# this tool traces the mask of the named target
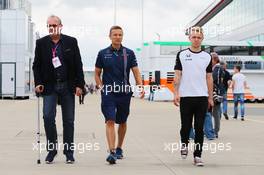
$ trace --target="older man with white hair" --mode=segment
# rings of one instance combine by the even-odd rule
[[[47,148],[48,154],[45,160],[48,164],[53,162],[55,156],[57,155],[58,147],[56,123],[55,122],[57,101],[60,100],[61,104],[63,125],[63,139],[64,153],[66,157],[66,163],[73,163],[75,160],[73,156],[74,148],[74,135],[75,101],[74,93],[79,97],[85,84],[83,71],[81,58],[76,38],[61,34],[62,26],[63,26],[61,20],[58,16],[52,15],[47,18],[47,26],[49,35],[39,39],[36,41],[35,56],[33,64],[33,68],[36,94],[37,92],[43,96],[43,116],[47,142]]]

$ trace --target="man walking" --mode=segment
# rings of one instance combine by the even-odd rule
[[[105,118],[106,128],[106,135],[108,144],[109,152],[110,153],[106,160],[110,164],[115,164],[117,159],[123,159],[123,152],[122,148],[127,128],[127,119],[129,114],[130,108],[130,103],[132,94],[131,87],[129,81],[129,76],[131,69],[135,77],[136,85],[142,85],[141,76],[138,67],[137,61],[135,55],[133,51],[125,47],[121,44],[123,37],[123,29],[119,26],[114,26],[110,28],[109,36],[112,44],[108,47],[100,51],[98,54],[95,66],[95,75],[96,87],[101,89],[101,106],[102,112]],[[119,124],[118,133],[118,143],[116,147],[115,143],[116,139],[115,128],[115,123]],[[144,91],[142,91],[141,98],[145,97],[144,96]],[[101,80],[101,74],[103,70],[103,75]]]
[[[149,96],[148,100],[151,101],[155,100],[154,99],[155,88],[156,84],[154,79],[151,79],[149,83]]]
[[[228,107],[227,94],[228,88],[230,87],[232,80],[232,78],[229,72],[228,70],[227,72],[227,63],[223,61],[220,61],[220,64],[224,71],[224,81],[223,79],[224,87],[224,92],[223,97],[222,108],[222,112],[226,120],[230,119],[229,118],[227,112]]]
[[[214,105],[212,114],[214,118],[214,124],[215,138],[218,138],[218,133],[220,129],[221,110],[221,104],[223,100],[224,90],[224,73],[225,73],[223,69],[220,65],[220,60],[217,53],[213,52],[214,53],[211,53],[212,58],[213,74],[213,87],[214,94],[213,92]]]
[[[56,107],[58,99],[59,99],[61,103],[63,126],[63,139],[64,153],[66,157],[66,163],[73,163],[75,160],[73,155],[74,151],[74,136],[75,102],[74,92],[79,97],[82,93],[82,89],[85,83],[84,78],[81,58],[76,38],[61,34],[62,24],[61,19],[57,16],[53,15],[47,18],[47,26],[50,34],[36,41],[35,56],[33,64],[33,69],[36,93],[41,93],[43,96],[43,114],[44,124],[47,142],[47,148],[48,154],[45,159],[46,163],[52,163],[57,153],[58,147],[57,132],[55,120],[56,114]]]
[[[194,141],[195,143],[195,147],[193,155],[194,157],[194,164],[197,166],[204,166],[203,162],[201,158],[203,144],[204,138],[204,134],[203,129],[205,117],[209,106],[213,106],[213,87],[212,70],[211,55],[201,50],[201,43],[203,39],[203,32],[202,28],[198,26],[195,26],[190,29],[189,35],[189,39],[191,42],[191,47],[182,51],[178,52],[176,60],[174,85],[175,87],[174,99],[174,103],[176,106],[180,106],[181,124],[181,130],[180,132],[182,145],[181,150],[181,155],[184,160],[187,156],[188,152],[189,135],[192,124],[193,118],[194,116],[194,121],[195,137]]]
[[[234,74],[232,78],[232,86],[234,98],[234,119],[237,119],[238,115],[238,102],[240,102],[241,120],[244,121],[245,112],[244,101],[244,97],[245,89],[247,86],[246,81],[246,77],[240,72],[241,68],[241,66],[240,65],[236,65],[234,68]]]

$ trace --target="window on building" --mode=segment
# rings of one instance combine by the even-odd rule
[[[249,55],[261,55],[261,47],[249,47]]]
[[[232,46],[232,54],[235,55],[249,55],[249,47],[245,46]]]
[[[231,46],[211,46],[213,47],[209,50],[212,52],[215,52],[219,55],[232,55],[232,51]]]
[[[261,62],[259,61],[246,61],[245,63],[244,61],[245,69],[252,70],[257,70],[261,69]]]
[[[227,69],[233,69],[235,65],[240,65],[242,69],[243,62],[242,64],[242,61],[226,61],[227,65]]]

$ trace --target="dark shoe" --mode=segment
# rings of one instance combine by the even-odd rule
[[[117,157],[116,159],[115,154],[114,152],[111,152],[107,158],[106,161],[110,163],[108,164],[112,164],[110,165],[115,164],[116,164]]]
[[[54,159],[57,154],[57,151],[49,151],[49,152],[46,157],[45,160],[46,163],[48,164],[52,164]]]
[[[116,148],[115,158],[116,157],[118,159],[123,159],[123,150],[120,148]]]
[[[188,147],[187,147],[183,145],[181,148],[181,157],[182,159],[186,159],[188,154]]]
[[[206,138],[209,140],[211,140],[209,141],[216,139],[213,137],[211,138]]]
[[[66,163],[69,164],[73,164],[75,161],[74,157],[72,153],[67,153],[69,154],[65,154],[66,158]]]
[[[235,117],[232,118],[236,120],[237,118],[237,117],[236,115]]]
[[[223,113],[224,116],[226,120],[229,120],[229,118],[227,114],[228,113]]]
[[[244,116],[242,116],[241,119],[241,121],[245,121],[244,118]]]

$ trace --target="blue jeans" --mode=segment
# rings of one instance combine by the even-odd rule
[[[213,139],[215,136],[215,134],[212,123],[212,116],[210,112],[207,112],[206,115],[204,125],[204,130],[205,136],[209,139]]]
[[[228,103],[227,98],[227,93],[226,91],[223,95],[222,109],[222,112],[225,114],[227,114]]]
[[[63,127],[63,138],[64,150],[64,154],[72,153],[73,155],[73,149],[74,129],[74,125],[75,101],[74,94],[70,91],[66,82],[62,82],[64,83],[58,83],[56,84],[52,93],[48,95],[44,95],[43,98],[43,113],[44,125],[47,141],[47,151],[52,151],[57,150],[57,132],[55,120],[56,114],[56,108],[58,100],[59,99],[60,101],[62,113]]]
[[[154,99],[154,92],[150,92],[148,100],[151,101],[155,100]]]
[[[221,113],[221,104],[214,104],[212,114],[214,118],[214,131],[216,136],[218,136],[218,133],[220,129],[220,125]]]
[[[207,112],[205,117],[204,126],[204,133],[206,137],[206,138],[211,139],[215,138],[215,134],[212,123],[212,117],[210,112]],[[189,138],[194,139],[195,137],[195,133],[193,127],[192,127],[190,131],[190,133]]]
[[[238,115],[238,102],[240,102],[240,105],[241,117],[244,117],[245,113],[244,100],[244,94],[242,93],[238,93],[240,94],[234,94],[234,117],[237,117]]]
[[[195,132],[193,128],[193,126],[190,131],[189,138],[194,140],[195,136]]]

